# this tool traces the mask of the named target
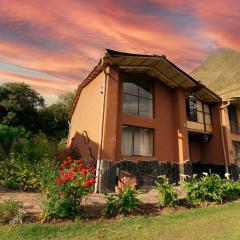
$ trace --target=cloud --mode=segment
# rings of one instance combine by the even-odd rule
[[[173,61],[185,70],[190,71],[213,51],[220,47],[227,47],[240,49],[239,37],[240,31],[238,27],[240,4],[237,0],[228,0],[197,1],[187,0],[183,1],[173,0],[146,0],[142,1],[132,0],[113,1],[107,0],[100,1],[94,0],[85,1],[67,0],[32,1],[24,0],[20,1],[14,0],[10,1],[0,0],[0,82],[13,81],[25,81],[45,95],[58,95],[65,91],[71,91],[79,84],[98,61],[103,54],[105,47],[123,51],[152,54],[166,54],[169,59]],[[13,67],[6,70],[6,64]]]

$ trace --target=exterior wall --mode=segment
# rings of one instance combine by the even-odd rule
[[[224,139],[227,151],[227,156],[229,165],[230,164],[236,164],[235,158],[233,152],[233,141],[238,142],[240,142],[240,134],[235,134],[231,133],[228,111],[227,107],[226,106],[222,111],[223,126],[224,134]],[[240,122],[240,106],[236,106],[237,124],[239,130]]]
[[[91,82],[87,86],[83,88],[81,93],[76,107],[71,119],[71,125],[69,133],[68,142],[70,146],[70,144],[77,149],[80,153],[83,160],[88,160],[92,158],[90,155],[89,146],[94,157],[97,158],[99,139],[100,127],[101,117],[102,113],[101,112],[103,100],[103,95],[101,92],[101,87],[104,83],[104,73],[102,72]],[[87,145],[84,141],[84,131],[87,131],[88,136],[90,141]]]
[[[103,137],[103,141],[102,150],[103,148],[101,159],[116,161],[118,134],[117,135],[118,128],[118,124],[119,110],[118,112],[119,104],[119,73],[118,69],[111,67],[109,67],[105,70],[107,70],[107,76],[108,74],[106,85],[106,90],[105,88],[106,94],[105,106],[104,115],[104,123],[103,130],[104,128]]]
[[[143,117],[128,115],[122,113],[122,84],[120,81],[119,90],[119,98],[118,117],[118,133],[117,152],[116,161],[130,160],[135,161],[142,160],[140,161],[157,160],[163,162],[170,162],[174,163],[178,162],[178,156],[176,155],[177,147],[176,136],[177,124],[174,119],[175,119],[174,110],[174,91],[166,86],[156,79],[154,82],[154,117],[152,118]],[[144,127],[149,128],[154,130],[154,156],[150,157],[123,156],[122,157],[121,150],[121,131],[122,125],[127,125],[139,127]]]
[[[202,161],[202,143],[198,140],[200,139],[189,139],[189,147],[191,163],[197,163]]]
[[[202,148],[202,155],[203,163],[208,164],[215,164],[224,165],[225,163],[223,146],[222,142],[223,140],[221,134],[221,129],[220,112],[220,108],[221,104],[215,103],[217,104],[212,104],[211,108],[212,118],[213,135],[211,141],[207,143],[204,144]]]

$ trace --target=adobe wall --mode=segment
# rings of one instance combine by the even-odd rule
[[[72,144],[72,146],[76,148],[80,153],[83,160],[87,160],[92,159],[91,152],[90,154],[89,148],[90,148],[94,157],[97,158],[98,147],[99,141],[100,125],[101,121],[101,112],[103,100],[103,95],[101,92],[101,87],[104,83],[104,73],[102,72],[92,81],[85,87],[83,88],[78,101],[74,112],[71,119],[71,125],[69,133],[68,141],[69,145]],[[89,143],[87,142],[86,135],[84,139],[84,131],[86,131],[89,138]]]

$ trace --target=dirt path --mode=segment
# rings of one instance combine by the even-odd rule
[[[21,202],[28,213],[35,215],[39,214],[41,211],[42,201],[42,197],[41,193],[26,192],[14,190],[11,190],[0,187],[0,202],[7,199],[13,199],[18,201]],[[88,210],[94,214],[95,210],[98,210],[102,208],[107,203],[103,194],[98,194],[92,193],[94,194],[91,194],[85,199],[82,202],[83,207],[87,208]],[[137,195],[142,205],[157,205],[158,201],[158,192],[154,189],[150,189],[145,191],[145,193]],[[179,194],[178,198],[184,198],[185,194],[183,190],[179,187],[176,188]]]

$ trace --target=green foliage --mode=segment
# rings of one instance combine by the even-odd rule
[[[167,180],[166,176],[160,176],[159,180],[161,181],[155,181],[156,186],[154,187],[158,190],[159,194],[159,204],[161,207],[170,206],[175,206],[175,205],[177,198],[177,193],[174,189],[172,184],[170,184],[168,178]]]
[[[196,175],[195,175],[187,181],[184,183],[184,187],[187,193],[187,199],[190,203],[194,204],[198,204],[202,202],[216,202],[221,203],[226,200],[232,200],[238,198],[240,195],[240,183],[239,181],[235,182],[231,180],[223,179],[218,175],[216,174],[210,174],[209,176],[205,176],[199,179],[198,179]]]
[[[23,83],[8,83],[0,85],[0,122],[7,125],[12,126],[23,126],[30,130],[36,130],[37,124],[36,125],[37,113],[37,109],[44,106],[44,100],[42,96],[34,90],[28,85]]]
[[[11,148],[11,153],[5,158],[0,161],[0,185],[3,185],[9,188],[27,190],[39,190],[44,184],[44,182],[49,170],[48,167],[55,153],[55,145],[48,140],[45,134],[41,133],[31,137],[31,140],[26,138],[21,138],[17,140]]]
[[[68,119],[70,110],[74,96],[74,92],[70,92],[66,94],[61,96],[60,96],[57,102],[39,111],[39,115],[41,120],[39,124],[40,124],[40,129],[52,138],[59,140],[62,138],[66,138],[68,131]]]
[[[17,141],[21,138],[29,138],[30,134],[24,127],[11,127],[6,125],[0,124],[0,144],[1,152],[0,159],[3,159],[11,150],[11,149]]]
[[[43,217],[44,219],[55,218],[73,218],[81,216],[81,212],[82,213],[80,204],[83,198],[89,194],[93,189],[95,181],[95,168],[90,164],[84,165],[81,160],[74,160],[69,155],[60,165],[60,169],[59,169],[51,175],[52,177],[49,181],[45,192],[46,198],[44,202]]]
[[[105,194],[105,195],[107,202],[105,209],[104,208],[103,213],[104,215],[113,216],[119,214],[127,215],[130,214],[137,205],[139,202],[139,201],[136,196],[138,192],[137,191],[130,188],[126,188],[123,192],[116,194]]]
[[[22,204],[16,201],[12,200],[5,200],[1,203],[0,204],[0,224],[18,224],[22,223],[24,217],[26,212],[25,211],[23,208]]]

